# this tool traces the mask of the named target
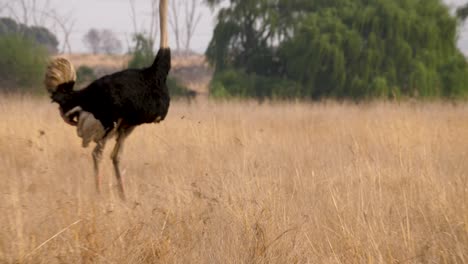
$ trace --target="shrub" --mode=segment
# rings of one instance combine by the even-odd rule
[[[322,1],[300,0],[265,0],[259,1],[229,0],[230,5],[221,7],[212,39],[206,52],[207,57],[215,69],[215,82],[210,90],[217,95],[224,94],[240,97],[274,97],[289,98],[293,97],[317,99],[326,98],[351,98],[356,100],[374,97],[393,98],[397,96],[431,98],[439,96],[452,97],[464,97],[468,92],[467,77],[468,65],[462,53],[456,47],[458,21],[440,0],[332,0]],[[459,10],[460,19],[464,18],[463,12],[468,8]]]
[[[298,83],[288,80],[280,78],[268,77],[252,74],[247,74],[243,72],[230,69],[225,71],[219,72],[215,75],[210,87],[210,96],[217,98],[229,98],[233,97],[244,98],[256,98],[262,100],[267,98],[274,99],[283,99],[294,98],[302,96],[303,92],[300,85]]]
[[[0,36],[0,89],[15,89],[23,91],[27,90],[40,91],[42,90],[42,82],[46,66],[48,55],[46,48],[29,39],[16,35]]]
[[[18,23],[14,20],[10,18],[2,17],[4,18],[0,18],[0,36],[5,36],[9,35],[16,34],[20,35],[35,41],[35,42],[40,44],[47,48],[50,53],[57,53],[59,43],[56,36],[46,28],[38,26],[33,26],[29,27],[26,25]]]
[[[77,84],[82,84],[90,82],[96,79],[96,76],[93,69],[91,67],[85,66],[80,66],[77,70]]]

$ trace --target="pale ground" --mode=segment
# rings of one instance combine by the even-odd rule
[[[105,67],[109,68],[122,69],[126,68],[130,59],[130,55],[115,55],[97,54],[73,53],[71,54],[61,54],[56,57],[63,57],[67,59],[77,68],[81,66],[87,66],[92,68],[99,67]]]
[[[122,68],[126,68],[130,59],[130,55],[113,55],[99,54],[77,53],[70,54],[61,54],[57,56],[66,58],[72,62],[77,68],[81,66],[96,67]],[[205,58],[201,55],[190,55],[188,56],[173,56],[172,66],[176,68],[184,67],[188,67],[193,65],[197,65],[205,63]]]
[[[128,139],[122,160],[129,201],[123,203],[118,199],[109,154],[112,144],[107,146],[103,168],[105,187],[101,197],[95,193],[90,148],[82,149],[75,130],[60,119],[56,106],[43,99],[1,95],[0,104],[0,263],[468,263],[468,106],[442,103],[373,103],[360,105],[329,103],[310,104],[292,103],[259,104],[243,102],[196,104],[173,103],[169,116],[164,123],[140,126]]]

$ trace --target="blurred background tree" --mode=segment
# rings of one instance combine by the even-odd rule
[[[391,98],[401,96],[424,97],[465,97],[468,93],[468,69],[466,60],[456,46],[458,19],[451,15],[447,7],[437,0],[393,0],[334,0],[320,1],[298,0],[231,0],[229,5],[220,9],[214,34],[206,53],[209,60],[215,68],[215,76],[211,88],[212,95],[264,98],[306,98],[319,99],[325,97],[359,99],[377,97]],[[208,0],[214,7],[222,1]]]
[[[48,52],[45,46],[39,44],[34,40],[18,34],[0,35],[0,89],[3,91],[9,90],[24,91],[32,90],[37,91],[43,91],[42,82],[45,71],[48,56]]]
[[[174,38],[174,43],[173,52],[177,55],[187,55],[191,53],[191,49],[192,41],[202,16],[200,9],[201,3],[202,5],[202,0],[171,0],[169,7],[169,24],[173,34]]]
[[[76,71],[77,78],[76,83],[81,86],[84,85],[86,85],[95,80],[97,77],[94,71],[94,69],[88,66],[84,65],[81,65]]]
[[[457,9],[457,15],[460,19],[464,21],[468,16],[468,3],[465,4],[465,5]]]
[[[122,50],[122,44],[114,32],[108,29],[99,30],[92,28],[84,35],[83,41],[90,51],[94,54],[102,53],[109,54],[119,54]]]
[[[57,52],[58,42],[56,36],[44,27],[34,26],[29,27],[10,18],[0,18],[0,90],[14,90],[27,91],[33,88],[42,86],[42,79],[45,71],[46,63],[49,54]]]
[[[84,43],[89,50],[94,54],[98,54],[100,50],[101,40],[99,32],[97,29],[92,28],[84,35],[83,40]]]
[[[18,23],[14,20],[10,18],[0,18],[0,37],[14,35],[19,35],[34,41],[39,44],[45,47],[49,52],[54,54],[58,52],[58,45],[59,43],[56,36],[51,32],[47,28],[39,26],[31,26],[29,27],[23,24]]]

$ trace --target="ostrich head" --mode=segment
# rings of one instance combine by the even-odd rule
[[[54,58],[49,64],[47,69],[44,82],[46,89],[49,93],[52,101],[57,102],[60,106],[60,111],[61,115],[65,122],[71,125],[76,125],[78,121],[74,120],[76,116],[65,114],[69,111],[74,107],[72,97],[73,99],[73,89],[76,79],[76,74],[75,70],[73,66],[67,59],[63,58]]]
[[[68,83],[75,82],[76,80],[76,74],[75,70],[73,66],[67,59],[58,57],[52,60],[48,65],[45,77],[44,83],[48,92],[51,94],[55,92],[59,89],[61,85]],[[61,87],[64,88],[66,87]]]

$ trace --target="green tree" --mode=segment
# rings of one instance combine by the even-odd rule
[[[58,41],[55,35],[45,28],[44,27],[34,26],[29,27],[23,24],[17,23],[13,19],[9,18],[0,18],[0,36],[6,36],[16,34],[35,41],[37,43],[47,48],[50,53],[57,53],[58,49]]]
[[[135,34],[133,38],[134,43],[134,47],[130,51],[132,58],[129,63],[128,68],[142,68],[150,66],[153,62],[155,55],[153,48],[153,42],[143,34]]]
[[[76,71],[77,79],[76,81],[78,85],[89,83],[95,80],[96,78],[93,68],[83,65],[84,66],[80,66]]]
[[[457,15],[461,20],[465,20],[468,16],[468,3],[465,4],[465,5],[457,9]]]
[[[318,0],[314,1],[306,0],[231,0],[229,6],[221,9],[218,18],[218,23],[206,54],[216,69],[212,90],[213,94],[227,94],[231,96],[278,97],[302,97],[318,99],[324,97],[346,98],[392,97],[396,95],[430,97],[439,96],[461,96],[466,94],[468,70],[467,63],[455,44],[457,36],[457,20],[449,14],[448,9],[438,0]],[[274,84],[289,83],[283,87]]]
[[[7,89],[22,90],[24,91],[33,89],[36,91],[42,91],[42,82],[45,70],[48,55],[47,51],[43,46],[39,45],[34,41],[15,34],[0,36],[0,88],[3,90]]]

